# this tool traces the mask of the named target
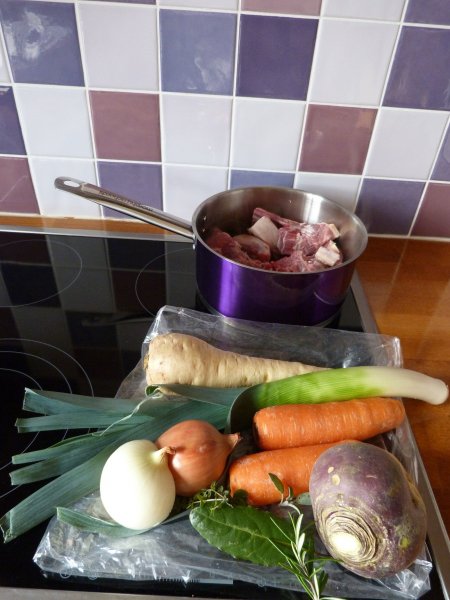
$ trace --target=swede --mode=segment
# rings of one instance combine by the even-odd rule
[[[180,384],[209,387],[242,387],[281,379],[308,372],[322,370],[322,368],[297,362],[286,361],[264,358],[259,358],[219,349],[213,346],[197,337],[179,333],[160,334],[151,340],[144,362],[146,373],[146,380],[149,385]]]
[[[365,578],[381,578],[398,573],[414,562],[424,545],[426,534],[426,512],[424,503],[415,485],[398,459],[388,451],[368,443],[355,441],[333,446],[319,457],[312,469],[309,488],[314,516],[318,532],[329,553],[349,570]]]

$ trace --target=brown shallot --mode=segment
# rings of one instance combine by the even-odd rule
[[[176,493],[181,496],[189,497],[218,480],[224,471],[229,456],[240,439],[240,435],[236,433],[232,434],[222,434],[212,425],[205,421],[192,419],[183,421],[173,426],[161,435],[155,442],[158,448],[169,446],[174,452],[168,457],[169,466],[175,481]]]

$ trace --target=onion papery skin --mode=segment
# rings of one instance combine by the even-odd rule
[[[318,533],[331,556],[340,561],[345,568],[363,577],[377,579],[394,575],[411,565],[420,553],[425,543],[427,520],[425,506],[416,487],[397,458],[382,448],[363,442],[349,442],[332,447],[321,455],[314,465],[310,480],[310,494],[314,517]]]
[[[111,518],[119,524],[130,529],[141,530],[149,529],[165,520],[169,515],[176,499],[175,483],[171,472],[169,468],[167,456],[171,451],[170,447],[159,449],[152,441],[144,440],[131,440],[120,446],[110,455],[103,468],[100,479],[100,495],[103,506]]]
[[[192,419],[183,421],[173,426],[161,435],[155,442],[158,447],[170,446],[175,452],[168,457],[169,467],[174,478],[177,496],[191,497],[202,489],[208,487],[214,482],[219,480],[225,470],[228,458],[234,448],[240,439],[240,435],[236,433],[232,434],[223,434],[206,421]]]

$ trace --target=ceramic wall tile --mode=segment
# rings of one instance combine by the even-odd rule
[[[234,117],[234,127],[232,137],[232,145],[231,164],[233,168],[248,169],[294,170],[296,164],[304,113],[304,103],[271,100],[239,98],[235,100]]]
[[[48,1],[38,2],[31,0],[1,0],[0,5],[0,17],[2,21],[4,37],[15,82],[27,83],[52,84],[75,86],[82,86],[84,82],[79,46],[74,4],[64,4]]]
[[[316,64],[310,87],[310,100],[316,102],[369,105],[379,104],[398,31],[398,24],[341,20],[324,20],[321,25],[320,33],[316,47]]]
[[[424,23],[431,24],[450,25],[450,3],[446,0],[428,0],[424,3],[423,0],[409,0],[405,18],[405,22]]]
[[[331,173],[359,174],[363,172],[364,166],[375,119],[377,113],[376,109],[364,108],[342,107],[326,105],[317,105],[311,104],[308,109],[301,155],[299,166],[299,171],[307,171]]]
[[[165,165],[163,170],[164,210],[169,213],[176,214],[190,223],[194,212],[197,206],[204,200],[220,191],[227,189],[227,180],[228,170],[224,168],[214,167],[195,167],[179,165]]]
[[[450,185],[442,183],[432,183],[428,184],[425,194],[412,230],[412,235],[417,236],[445,238],[450,238]]]
[[[163,91],[214,94],[231,94],[233,89],[234,62],[236,31],[236,15],[227,13],[218,13],[194,11],[160,10],[161,61],[161,77]]]
[[[402,181],[366,178],[363,182],[357,206],[356,213],[364,223],[369,233],[381,233],[397,235],[407,235],[413,222],[424,188],[424,183],[415,181]],[[392,210],[394,206],[396,211]]]
[[[0,32],[0,84],[9,83],[10,81],[7,60],[1,41],[1,29]]]
[[[162,94],[162,101],[163,145],[164,153],[163,160],[169,163],[176,163],[224,166],[228,165],[230,146],[231,113],[232,103],[231,98],[193,95],[176,95]]]
[[[163,7],[166,6],[182,8],[200,8],[208,10],[236,10],[238,7],[238,0],[159,0],[159,5]]]
[[[121,162],[107,162],[99,161],[97,164],[100,186],[110,190],[148,206],[161,210],[162,208],[162,179],[161,166],[153,164]],[[104,215],[108,217],[121,218],[131,218],[123,213],[104,207],[102,209]]]
[[[361,177],[352,175],[338,175],[322,173],[316,173],[298,172],[295,178],[294,187],[298,189],[320,195],[340,204],[352,212],[355,208]]]
[[[85,90],[76,88],[58,86],[22,85],[17,85],[15,89],[17,106],[21,121],[23,133],[27,150],[30,155],[76,157],[88,158],[93,156],[88,109]]]
[[[0,86],[0,154],[14,154],[25,155],[26,153],[20,124],[17,111],[13,88],[8,86]]]
[[[84,49],[86,80],[88,85],[97,88],[108,88],[153,91],[158,91],[158,56],[156,11],[154,7],[137,6],[131,11],[125,6],[111,5],[104,6],[93,3],[79,5],[80,29],[82,44]]]
[[[41,214],[53,216],[66,216],[96,218],[101,218],[100,207],[93,202],[75,195],[55,188],[54,181],[58,176],[67,176],[97,184],[94,162],[93,160],[87,160],[35,157],[30,159],[30,168],[33,176]]]
[[[321,4],[321,0],[242,0],[241,5],[242,10],[245,11],[266,12],[273,13],[299,15],[311,15],[316,16],[320,15]]]
[[[244,96],[302,100],[306,99],[317,28],[317,19],[309,19],[242,14],[241,18],[237,78],[237,95]]]
[[[430,27],[404,26],[401,33],[398,47],[396,52],[383,103],[387,106],[442,110],[450,110],[450,96],[448,74],[448,66],[450,62],[450,29],[439,29]]]
[[[39,208],[29,168],[28,161],[25,157],[0,157],[0,212],[39,214]]]
[[[368,158],[366,174],[370,176],[412,179],[426,179],[429,175],[443,135],[448,116],[445,112],[427,111],[407,111],[383,108],[379,113],[370,153]]]
[[[450,181],[450,124],[449,124],[438,155],[437,161],[436,161],[432,175],[432,179],[439,180]]]
[[[149,161],[161,161],[160,135],[159,98],[154,94],[119,92],[91,91],[90,98],[96,154],[97,158],[116,160]]]
[[[267,171],[232,170],[230,176],[230,188],[248,187],[257,186],[270,186],[293,187],[294,179],[294,173],[273,172]]]
[[[400,21],[405,3],[405,0],[323,0],[322,9],[322,15],[327,16],[364,19],[377,20],[385,20]]]

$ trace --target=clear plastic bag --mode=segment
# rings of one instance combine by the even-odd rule
[[[34,556],[35,563],[46,572],[63,575],[143,581],[175,580],[187,583],[191,581],[209,583],[241,581],[259,586],[277,587],[287,590],[299,590],[299,584],[295,577],[286,571],[276,568],[270,569],[242,561],[238,561],[212,547],[191,527],[188,518],[162,525],[144,534],[123,539],[113,539],[97,534],[81,532],[52,518]],[[122,383],[117,393],[118,397],[134,399],[137,403],[144,398],[146,384],[142,361],[151,338],[162,333],[174,331],[195,335],[218,347],[248,354],[301,361],[327,367],[347,367],[360,365],[403,366],[399,338],[382,335],[298,326],[256,323],[219,317],[188,309],[166,306],[159,311],[142,345],[142,359]],[[425,546],[413,565],[394,576],[378,580],[362,578],[331,562],[325,566],[329,577],[326,594],[350,598],[368,598],[386,600],[403,598],[415,600],[430,589],[429,576],[432,566],[428,550]],[[413,477],[417,479],[417,462],[409,423],[405,424],[385,437],[386,445],[402,462]],[[74,506],[95,514],[101,514],[102,508],[97,493],[81,500]],[[311,509],[305,506],[306,513]]]

